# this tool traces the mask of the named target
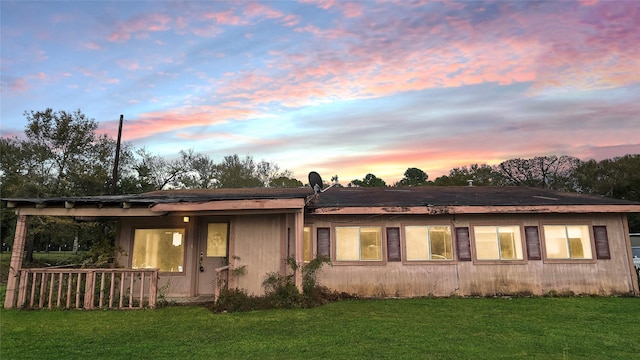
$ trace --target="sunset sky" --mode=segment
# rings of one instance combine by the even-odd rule
[[[308,171],[317,171],[327,180],[337,174],[342,184],[372,173],[392,185],[411,166],[424,170],[432,180],[455,167],[476,163],[496,164],[507,159],[551,155],[571,155],[586,160],[640,153],[640,1],[504,1],[494,2],[368,1],[354,2],[328,1],[226,2],[192,1],[1,1],[1,136],[24,136],[25,110],[79,110],[99,122],[99,131],[116,137],[120,113],[125,117],[123,140],[167,158],[175,158],[180,150],[192,149],[219,161],[226,155],[236,154],[276,163],[305,183]]]

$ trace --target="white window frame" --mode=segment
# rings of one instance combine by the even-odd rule
[[[334,231],[335,235],[335,262],[382,262],[384,258],[384,244],[383,237],[382,226],[371,225],[369,226],[337,226]],[[379,237],[378,248],[379,246],[379,258],[375,259],[362,259],[362,241],[361,234],[363,228],[370,229],[377,229]],[[358,253],[357,258],[340,258],[339,253],[341,247],[340,230],[342,229],[357,229],[358,233],[357,245]],[[344,239],[341,241],[345,241]]]
[[[585,224],[543,224],[545,259],[550,260],[594,260],[594,252],[592,246],[593,242],[590,225]],[[550,227],[564,227],[564,240],[563,244],[567,257],[550,257],[549,254],[554,252],[550,252],[549,250],[553,240]],[[572,238],[570,234],[571,228],[581,228],[580,230],[581,234],[586,236],[586,238],[580,238],[580,242],[582,246],[584,257],[571,257],[570,240]]]
[[[478,225],[473,227],[473,231],[475,252],[475,258],[479,261],[524,261],[524,253],[522,239],[523,239],[521,225],[508,224],[506,225]],[[481,228],[491,228],[495,229],[495,244],[497,252],[497,258],[481,258],[479,255],[480,251],[478,245],[479,242],[478,237],[478,230]],[[513,243],[515,247],[516,258],[504,258],[502,251],[500,235],[501,233],[501,228],[515,229]]]
[[[431,261],[453,261],[453,241],[452,230],[450,225],[408,225],[404,227],[404,236],[405,242],[404,246],[406,261],[410,262]],[[449,232],[449,243],[450,257],[442,259],[433,259],[432,248],[431,229],[433,228],[448,228]],[[427,257],[413,257],[409,247],[411,242],[409,239],[408,230],[413,228],[426,229],[426,249]]]

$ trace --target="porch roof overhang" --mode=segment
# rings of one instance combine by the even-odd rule
[[[69,216],[74,217],[154,217],[172,214],[228,214],[267,213],[283,213],[303,211],[308,196],[313,193],[310,188],[290,189],[272,189],[260,188],[250,189],[207,189],[185,190],[170,190],[130,195],[73,197],[39,198],[7,198],[2,200],[6,202],[7,208],[14,208],[19,215]]]

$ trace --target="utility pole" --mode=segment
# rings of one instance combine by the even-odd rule
[[[119,158],[120,152],[121,138],[123,122],[123,115],[121,114],[120,116],[117,141],[116,149],[112,179],[112,185],[111,194],[114,195],[116,194],[117,183],[118,179],[118,174]]]

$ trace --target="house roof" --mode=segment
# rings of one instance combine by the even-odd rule
[[[626,200],[564,192],[536,188],[522,187],[461,186],[427,186],[425,187],[387,187],[365,188],[340,188],[332,189],[323,193],[318,197],[317,206],[322,207],[341,206],[350,207],[373,206],[504,206],[531,205],[628,205],[633,203]]]
[[[138,216],[171,212],[234,210],[286,209],[299,210],[305,208],[307,212],[341,214],[406,212],[436,214],[447,213],[546,212],[640,212],[640,203],[604,197],[562,192],[544,189],[520,187],[452,186],[428,186],[422,187],[343,188],[333,187],[317,194],[310,188],[238,188],[165,190],[131,195],[41,198],[4,198],[8,205],[26,214],[46,213],[43,209],[64,208],[68,210],[94,208],[138,209]],[[51,215],[61,215],[60,211],[48,210]],[[106,216],[125,216],[114,213]],[[132,210],[128,216],[134,216]]]

